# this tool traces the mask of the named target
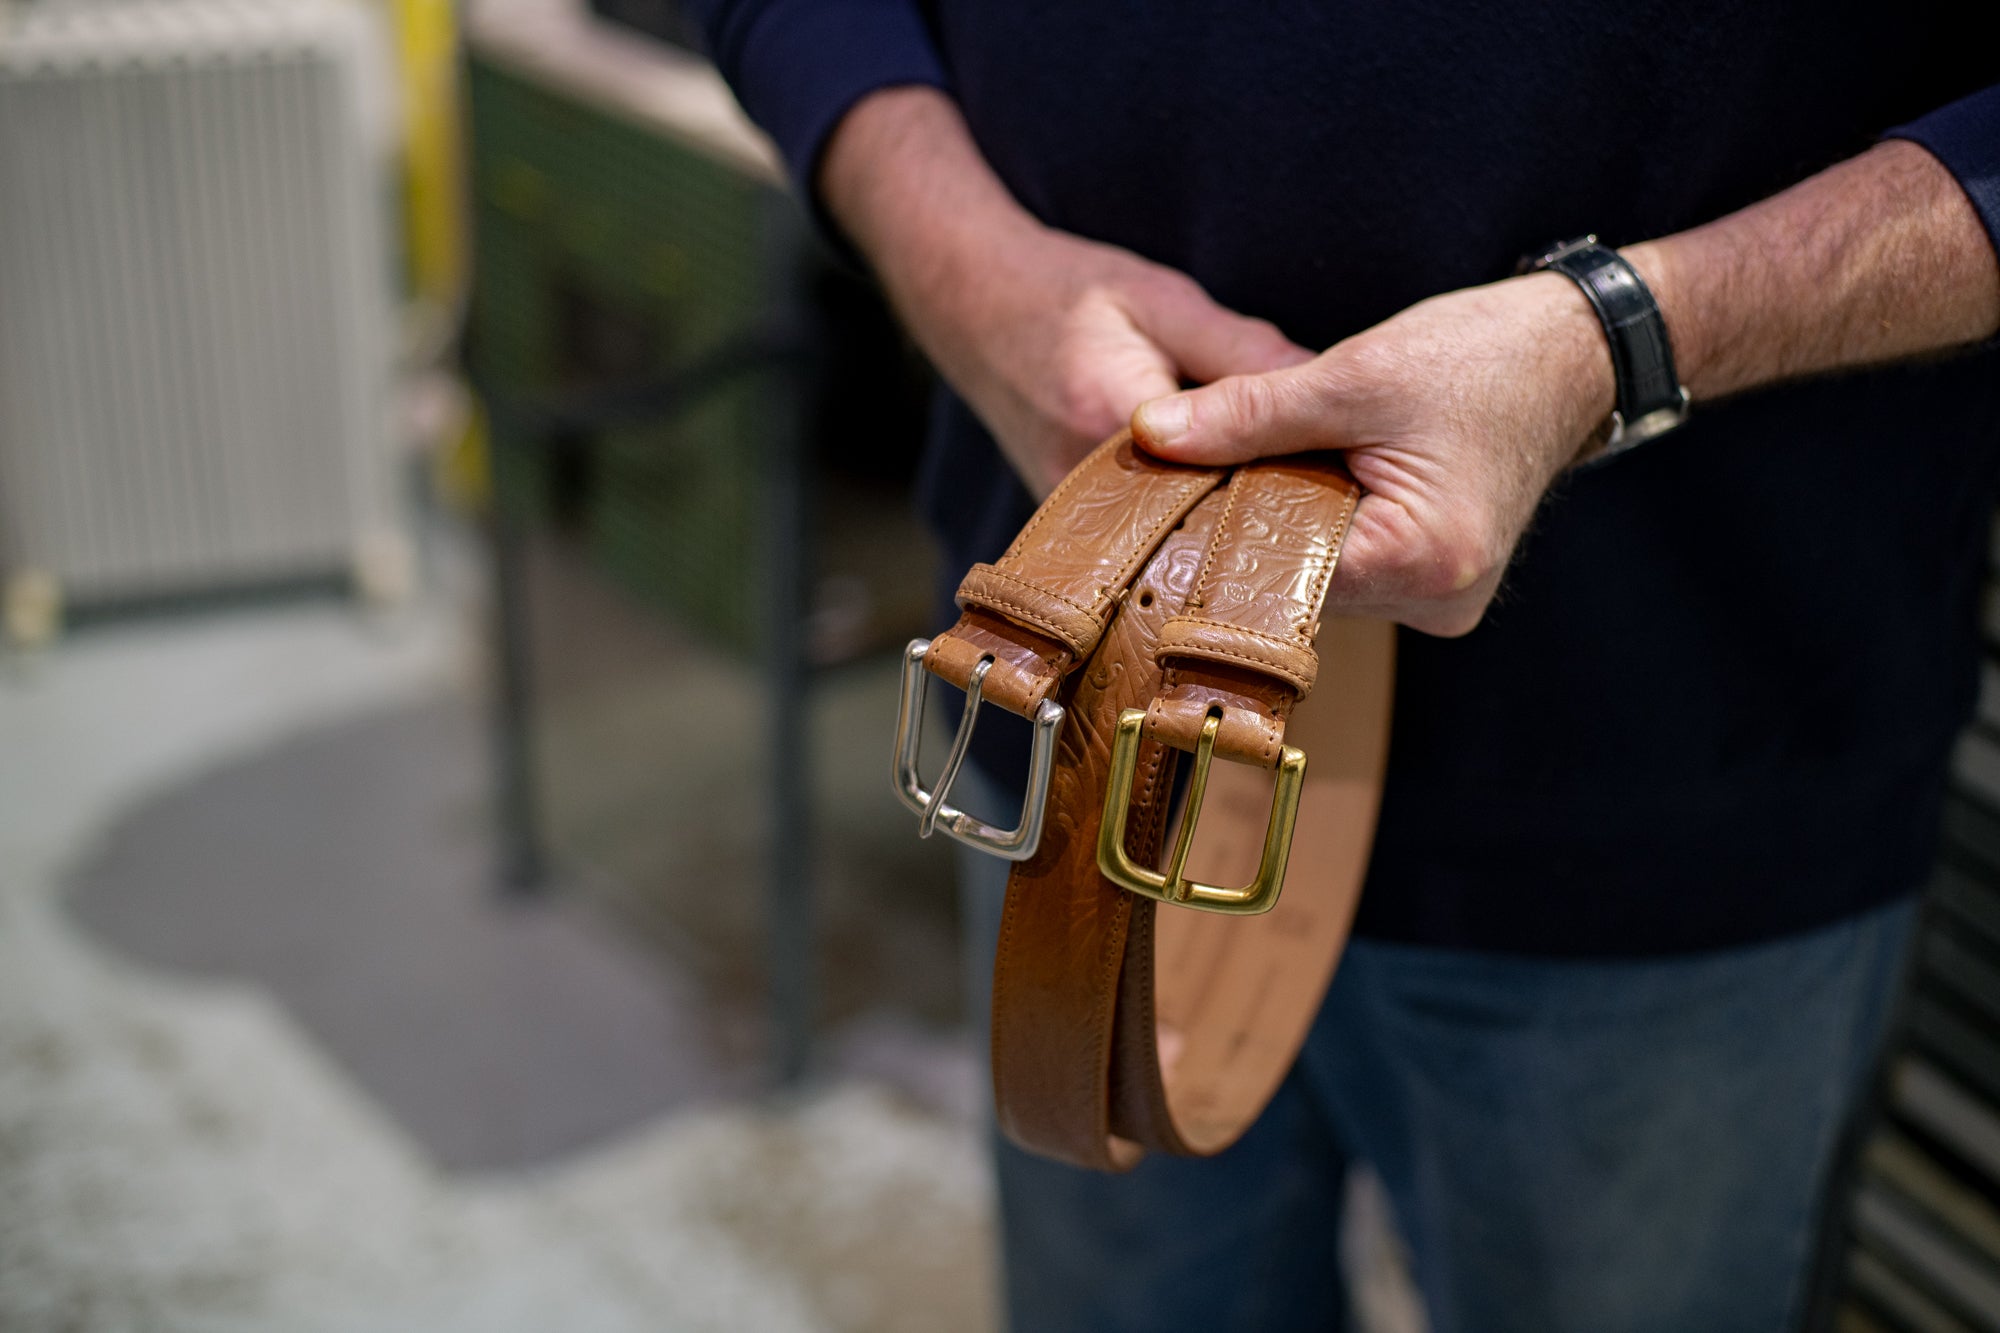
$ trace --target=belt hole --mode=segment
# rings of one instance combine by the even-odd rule
[[[1142,608],[1147,608],[1151,606],[1155,600],[1153,592],[1149,589],[1145,589],[1140,592],[1138,599],[1138,605]]]

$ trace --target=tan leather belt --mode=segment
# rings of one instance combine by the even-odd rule
[[[1150,1150],[1206,1156],[1231,1144],[1260,1114],[1295,1059],[1344,943],[1366,865],[1386,755],[1394,641],[1390,624],[1320,617],[1359,489],[1332,455],[1304,455],[1228,470],[1171,465],[1139,452],[1124,433],[1100,445],[1045,502],[998,563],[973,567],[960,586],[958,624],[908,651],[896,783],[927,836],[934,828],[1013,861],[995,967],[991,1050],[999,1124],[1022,1147],[1083,1166],[1122,1171]],[[1018,826],[1003,831],[951,806],[947,799],[985,702],[1035,722],[1028,791]],[[917,775],[925,673],[967,690],[966,713],[933,789]],[[1182,815],[1173,821],[1174,769],[1184,751],[1196,756]]]

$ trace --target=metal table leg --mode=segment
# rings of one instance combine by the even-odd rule
[[[810,551],[806,506],[808,456],[803,441],[803,419],[810,396],[798,376],[790,376],[797,403],[771,441],[766,489],[766,520],[769,537],[766,633],[770,782],[767,832],[767,930],[771,1037],[775,1078],[781,1086],[794,1086],[804,1078],[809,1063],[816,984],[813,911],[807,689],[805,622]]]
[[[491,436],[493,483],[487,527],[492,556],[491,623],[494,636],[495,687],[493,725],[501,884],[505,893],[526,894],[540,892],[547,884],[547,863],[535,791],[531,641],[525,561],[527,526],[511,497],[505,470],[519,459],[512,451],[512,435],[496,426]]]

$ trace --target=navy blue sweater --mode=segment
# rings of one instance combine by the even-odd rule
[[[1460,641],[1403,634],[1390,774],[1359,932],[1423,944],[1545,954],[1644,955],[1751,942],[1813,927],[1913,891],[1927,875],[1947,754],[1978,684],[1976,607],[2000,461],[2000,349],[1704,402],[1687,428],[1612,465],[1562,482],[1538,518],[1484,624]],[[1972,30],[1974,8],[1927,0],[1695,0],[1589,7],[1534,1],[1204,5],[1176,0],[707,0],[713,51],[748,109],[771,133],[803,182],[837,118],[867,91],[892,84],[934,84],[956,96],[983,151],[1019,200],[1047,222],[1186,270],[1227,306],[1274,320],[1297,342],[1323,347],[1429,295],[1506,276],[1522,252],[1590,230],[1616,245],[1686,229],[1766,196],[1890,133],[1922,142],[1952,170],[1999,238],[2000,53]],[[952,575],[999,552],[1031,509],[972,414],[947,399],[939,413],[924,485]],[[989,755],[1024,755],[1024,739],[988,724]]]

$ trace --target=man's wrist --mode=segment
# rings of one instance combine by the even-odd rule
[[[1533,305],[1532,321],[1551,373],[1548,382],[1564,438],[1581,446],[1597,437],[1616,405],[1616,373],[1605,331],[1588,299],[1570,279],[1556,272],[1538,272],[1510,280]]]
[[[1678,427],[1687,419],[1690,396],[1677,377],[1672,344],[1658,302],[1643,277],[1624,256],[1606,246],[1593,234],[1554,244],[1521,260],[1522,271],[1559,273],[1572,282],[1592,308],[1602,330],[1613,367],[1616,404],[1604,428],[1598,431],[1576,462],[1594,462],[1621,453]]]

